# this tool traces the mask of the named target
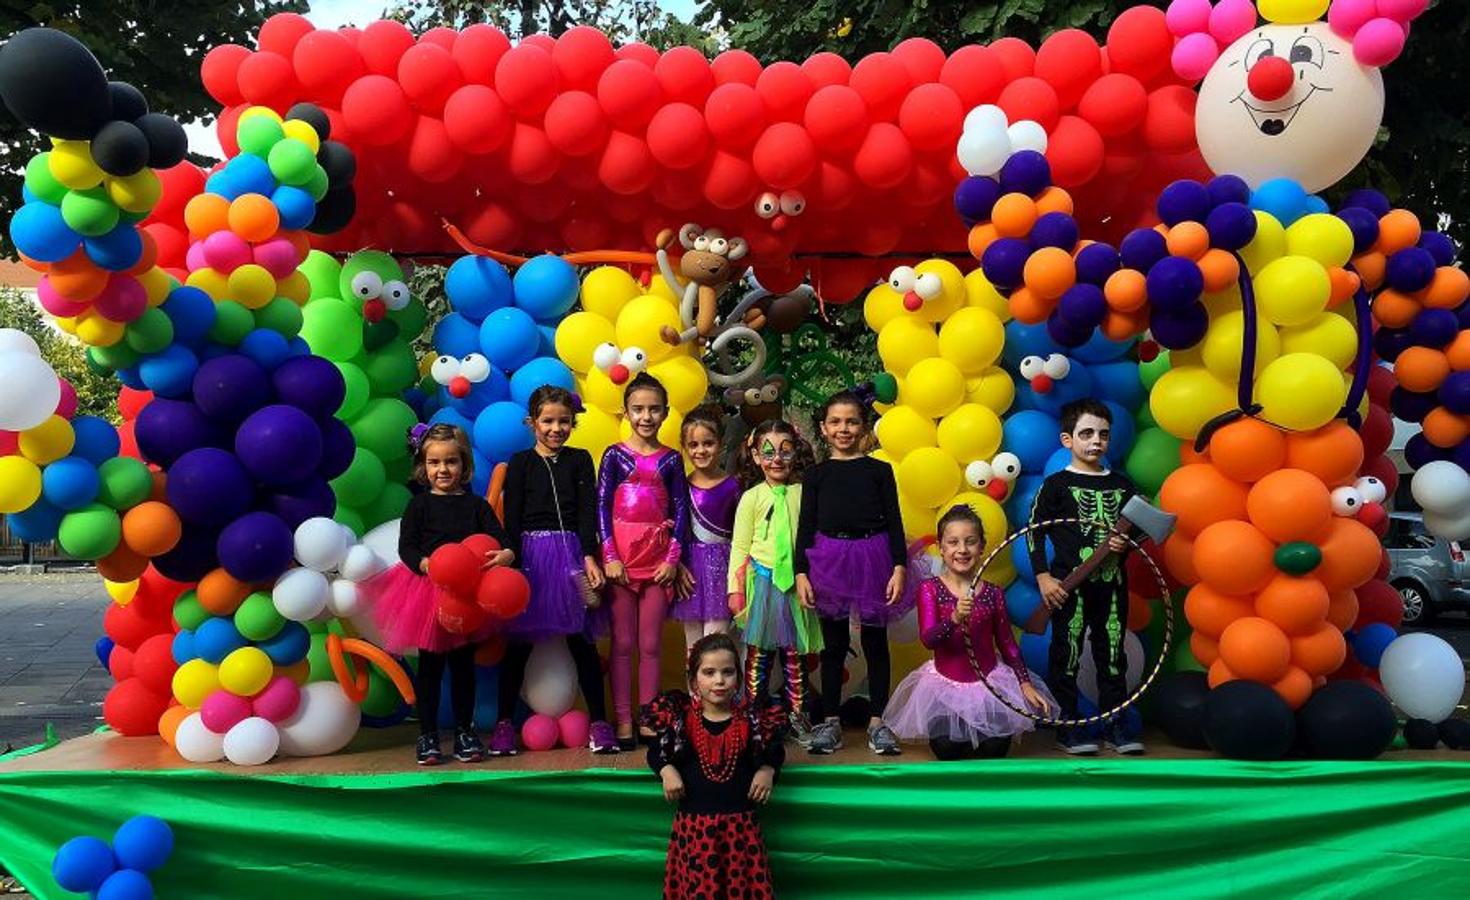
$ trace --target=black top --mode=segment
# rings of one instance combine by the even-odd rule
[[[513,547],[520,556],[521,539],[526,532],[567,530],[577,533],[583,555],[598,558],[600,554],[597,527],[595,472],[591,455],[584,449],[563,447],[554,458],[542,456],[533,448],[516,453],[508,462],[504,490],[505,526]]]
[[[403,514],[399,542],[399,556],[404,565],[416,574],[422,574],[420,563],[442,545],[461,541],[474,534],[487,534],[504,546],[514,550],[494,512],[485,499],[469,492],[457,494],[436,494],[426,491],[411,498]]]
[[[794,566],[795,573],[807,573],[809,569],[806,552],[813,545],[817,532],[839,538],[857,538],[879,533],[886,534],[893,564],[899,566],[907,563],[906,545],[896,483],[892,466],[867,456],[851,459],[830,459],[819,463],[802,475],[802,497],[795,545]]]
[[[713,737],[718,738],[738,716],[744,716],[751,726],[751,738],[742,750],[731,777],[725,782],[713,782],[705,774],[690,736],[685,734],[689,699],[679,697],[677,722],[670,721],[667,728],[654,727],[659,736],[649,747],[646,760],[656,775],[665,765],[672,764],[680,774],[685,787],[684,797],[679,804],[679,812],[709,815],[739,813],[754,810],[757,805],[747,797],[756,772],[763,766],[770,765],[779,772],[786,756],[779,732],[772,731],[772,716],[757,717],[746,711],[736,709],[729,720],[714,722],[700,716],[703,727]],[[672,692],[656,700],[657,704],[681,693]]]
[[[1076,568],[1091,551],[1104,542],[1127,500],[1138,492],[1131,480],[1122,474],[1112,471],[1096,474],[1086,473],[1067,468],[1048,476],[1036,496],[1030,518],[1032,523],[1061,518],[1080,518],[1093,523],[1088,525],[1065,524],[1029,532],[1027,539],[1033,572],[1049,572],[1062,579]],[[1117,580],[1123,571],[1116,559],[1107,561],[1093,578],[1108,581]],[[1046,561],[1046,543],[1049,539],[1055,554],[1049,567]]]

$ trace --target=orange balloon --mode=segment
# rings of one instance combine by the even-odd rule
[[[1130,631],[1139,631],[1147,627],[1152,619],[1152,608],[1148,600],[1136,594],[1129,593],[1127,626]]]
[[[1334,307],[1346,301],[1354,296],[1361,286],[1362,282],[1358,275],[1342,267],[1330,267],[1328,271],[1330,282],[1329,308]]]
[[[1328,615],[1330,605],[1328,592],[1316,578],[1301,578],[1279,573],[1256,597],[1254,609],[1257,615],[1271,622],[1288,635],[1307,634],[1319,627]]]
[[[1139,312],[1127,313],[1109,310],[1106,314],[1101,327],[1104,336],[1115,341],[1124,341],[1144,331],[1147,326],[1147,317]]]
[[[1230,681],[1237,680],[1238,676],[1231,671],[1222,658],[1217,658],[1215,662],[1210,665],[1207,676],[1208,684],[1212,689]]]
[[[1421,305],[1410,297],[1392,289],[1384,289],[1376,295],[1372,303],[1372,314],[1379,323],[1388,327],[1399,328],[1406,328],[1421,309]]]
[[[1210,460],[1208,451],[1201,452],[1195,449],[1193,442],[1187,441],[1180,444],[1180,459],[1181,465],[1200,464],[1209,464]]]
[[[185,206],[184,217],[186,226],[193,237],[200,239],[215,232],[227,229],[229,224],[230,201],[219,195],[211,193],[202,193],[191,198]]]
[[[1166,541],[1163,548],[1163,559],[1165,567],[1176,580],[1185,584],[1194,584],[1199,582],[1200,578],[1195,568],[1193,558],[1195,540],[1176,531]]]
[[[1074,204],[1072,196],[1063,188],[1052,186],[1043,190],[1035,199],[1038,215],[1054,212],[1061,212],[1071,216],[1074,211]]]
[[[243,239],[252,242],[263,242],[274,236],[279,229],[279,212],[269,198],[259,194],[243,194],[230,203],[227,218],[230,230]]]
[[[1470,417],[1450,412],[1446,407],[1436,407],[1427,414],[1422,423],[1423,434],[1428,442],[1440,448],[1453,448],[1459,445],[1470,435]]]
[[[1239,482],[1252,483],[1284,466],[1286,458],[1286,437],[1280,430],[1255,418],[1243,418],[1223,426],[1212,435],[1209,445],[1211,459],[1223,474]]]
[[[166,484],[167,479],[165,473],[160,470],[156,470],[151,473],[153,484],[148,500],[153,501],[167,503]]]
[[[304,658],[294,663],[285,667],[278,666],[276,671],[290,679],[299,686],[305,685],[310,677],[310,661]]]
[[[1203,224],[1191,221],[1185,221],[1177,224],[1168,230],[1166,237],[1166,245],[1170,255],[1183,257],[1197,261],[1210,250],[1210,240],[1208,232]]]
[[[201,606],[214,615],[221,616],[233,615],[251,592],[250,585],[237,580],[221,567],[208,572],[197,585],[196,592]]]
[[[1050,301],[1056,300],[1076,282],[1075,263],[1070,253],[1058,247],[1043,247],[1032,253],[1025,263],[1023,277],[1026,286],[1040,298]]]
[[[1024,324],[1038,324],[1045,321],[1055,306],[1055,302],[1046,300],[1038,296],[1028,288],[1022,287],[1014,290],[1008,299],[1008,305],[1012,315],[1016,320]]]
[[[1455,309],[1470,295],[1470,277],[1464,270],[1451,266],[1441,266],[1436,271],[1429,285],[1415,296],[1428,308]]]
[[[1241,595],[1253,593],[1265,586],[1276,573],[1273,557],[1275,546],[1263,532],[1250,522],[1227,520],[1210,525],[1201,532],[1195,540],[1193,555],[1194,568],[1202,580],[1223,593]]]
[[[1308,539],[1320,532],[1333,515],[1330,494],[1326,486],[1317,476],[1299,469],[1282,469],[1262,477],[1251,489],[1247,501],[1247,508],[1251,522],[1272,540],[1282,543]]]
[[[999,198],[992,209],[991,220],[1000,236],[1020,238],[1028,235],[1038,216],[1036,204],[1029,196],[1014,191]]]
[[[1208,250],[1197,261],[1203,275],[1205,292],[1212,293],[1223,291],[1237,283],[1239,276],[1239,264],[1232,253],[1218,248]]]
[[[1458,371],[1470,370],[1470,330],[1462,330],[1450,344],[1443,351],[1447,357],[1453,370]]]
[[[1291,662],[1311,675],[1328,675],[1340,668],[1346,658],[1347,648],[1343,633],[1331,624],[1324,623],[1320,628],[1308,635],[1296,636],[1290,639]]]
[[[1147,301],[1146,279],[1143,273],[1130,269],[1120,269],[1108,277],[1104,287],[1104,295],[1109,308],[1114,311],[1127,313],[1140,310]]]
[[[1360,276],[1365,286],[1370,292],[1375,291],[1381,286],[1386,274],[1386,256],[1379,252],[1371,251],[1352,258],[1351,263],[1355,272]]]
[[[1441,351],[1426,346],[1411,346],[1403,351],[1395,361],[1394,372],[1400,385],[1410,391],[1425,393],[1437,390],[1450,373],[1451,365],[1449,357]]]
[[[96,561],[98,573],[105,579],[115,582],[127,582],[139,578],[148,567],[149,561],[123,542],[119,542],[111,553]]]
[[[193,711],[181,705],[174,705],[167,708],[161,716],[158,723],[158,731],[160,736],[169,747],[173,748],[175,744],[175,738],[177,730],[182,721]]]
[[[65,299],[81,302],[93,300],[105,289],[109,281],[110,273],[95,265],[86,255],[84,250],[79,250],[71,256],[51,265],[47,276],[48,282],[53,291]]]
[[[1192,632],[1189,642],[1191,653],[1200,664],[1208,668],[1214,665],[1219,658],[1218,643],[1216,639],[1200,632]]]
[[[1207,584],[1198,584],[1191,588],[1185,598],[1184,607],[1185,617],[1195,632],[1217,638],[1235,621],[1256,614],[1250,596],[1234,596],[1221,593]]]
[[[1294,710],[1300,708],[1309,698],[1313,690],[1313,680],[1311,675],[1299,668],[1291,666],[1283,677],[1271,684],[1271,688]]]
[[[1225,476],[1213,465],[1196,463],[1183,466],[1168,475],[1160,490],[1159,501],[1164,509],[1175,514],[1177,518],[1176,527],[1188,535],[1196,535],[1211,524],[1228,519],[1245,519],[1247,491],[1245,486]]]
[[[1360,603],[1353,589],[1343,589],[1329,592],[1329,606],[1326,618],[1327,622],[1340,630],[1345,631],[1353,627],[1358,617],[1360,609]]]
[[[155,557],[171,551],[181,538],[182,524],[176,512],[167,504],[149,500],[130,509],[122,516],[122,534],[124,542],[136,552],[146,557]]]
[[[1292,660],[1292,645],[1286,634],[1266,619],[1248,615],[1230,624],[1219,638],[1220,659],[1239,677],[1269,684],[1284,676]]]
[[[1364,461],[1364,449],[1360,435],[1340,419],[1311,432],[1293,433],[1286,437],[1286,467],[1310,473],[1329,486],[1335,486],[1354,480]]]
[[[158,252],[156,244],[150,232],[139,228],[138,232],[142,245],[142,251],[138,260],[132,267],[126,270],[127,274],[139,276],[147,272],[156,265]]]
[[[999,236],[993,224],[985,222],[972,226],[967,237],[967,247],[970,254],[977,260],[981,258],[986,250]]]
[[[1331,517],[1327,527],[1317,538],[1316,542],[1322,553],[1322,562],[1313,574],[1331,591],[1357,587],[1376,575],[1383,551],[1377,537],[1371,529],[1354,519]]]
[[[1393,209],[1379,219],[1379,238],[1372,249],[1387,254],[1414,246],[1419,241],[1421,234],[1420,222],[1415,214],[1405,209]]]

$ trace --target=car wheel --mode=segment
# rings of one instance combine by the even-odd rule
[[[1419,625],[1427,623],[1430,618],[1427,595],[1416,583],[1406,582],[1394,585],[1402,599],[1404,608],[1403,625]]]

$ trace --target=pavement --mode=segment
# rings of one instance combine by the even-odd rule
[[[0,752],[41,742],[46,722],[52,722],[62,740],[90,733],[102,723],[102,701],[113,680],[99,663],[93,647],[102,633],[102,617],[109,600],[95,571],[75,571],[37,576],[0,575]]]

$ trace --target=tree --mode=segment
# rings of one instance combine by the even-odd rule
[[[459,28],[478,23],[488,23],[500,28],[513,39],[538,32],[558,36],[575,25],[589,25],[603,31],[615,44],[636,40],[661,48],[686,44],[706,49],[707,37],[704,32],[663,11],[655,0],[514,0],[510,2],[481,2],[477,0],[398,0],[384,14],[418,31],[440,26]]]
[[[101,417],[116,424],[120,421],[116,405],[119,385],[110,373],[100,373],[89,367],[82,344],[51,326],[35,302],[25,293],[10,287],[0,287],[0,328],[14,328],[27,334],[36,341],[43,357],[58,375],[69,381],[78,394],[78,413]]]

